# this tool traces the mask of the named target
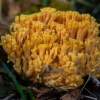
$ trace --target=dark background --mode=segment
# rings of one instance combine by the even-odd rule
[[[81,13],[88,13],[95,17],[97,22],[99,23],[100,21],[100,0],[0,0],[0,35],[3,35],[7,33],[10,25],[14,20],[14,18],[16,15],[23,14],[29,14],[39,12],[40,8],[45,7],[53,7],[57,9],[57,10],[66,11],[68,10],[77,11]],[[6,27],[7,26],[9,27]]]

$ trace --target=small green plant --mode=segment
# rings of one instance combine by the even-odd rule
[[[0,91],[0,94],[2,94],[6,92],[14,90],[18,90],[18,91],[20,94],[22,98],[22,100],[27,100],[27,99],[23,91],[24,90],[28,92],[31,99],[32,100],[34,100],[32,92],[31,92],[29,88],[28,90],[28,88],[24,86],[20,86],[18,83],[18,82],[11,71],[10,70],[7,65],[3,62],[2,61],[2,65],[6,70],[11,78],[15,85],[16,86],[11,86],[6,88],[0,89],[3,91]]]

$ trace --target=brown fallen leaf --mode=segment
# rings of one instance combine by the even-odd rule
[[[99,87],[100,85],[100,81],[95,77],[90,75],[90,79],[95,85],[95,86]]]
[[[59,99],[64,100],[77,100],[75,98],[70,95],[72,94],[66,94]]]

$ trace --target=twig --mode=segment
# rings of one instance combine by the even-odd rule
[[[38,93],[42,93],[42,91],[34,87],[28,87],[28,88],[33,90],[34,91]]]
[[[86,96],[85,94],[84,98],[86,98],[90,100],[98,100],[95,98],[90,96]]]
[[[55,90],[59,93],[60,93],[59,89],[55,87],[54,87],[48,83],[46,83],[49,87]]]
[[[90,73],[88,77],[88,78],[84,85],[77,96],[76,99],[77,100],[79,96],[85,87],[89,81],[90,79]]]
[[[1,100],[7,100],[12,99],[10,98],[16,95],[14,94],[10,94],[10,95],[3,99]]]
[[[97,99],[97,97],[93,94],[86,88],[84,89]]]

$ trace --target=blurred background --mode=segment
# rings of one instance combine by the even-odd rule
[[[57,9],[57,10],[66,11],[68,10],[77,11],[81,13],[88,13],[93,16],[95,17],[97,22],[100,22],[100,0],[0,0],[0,35],[4,35],[8,31],[10,24],[14,21],[14,17],[17,15],[24,14],[28,14],[35,13],[40,11],[40,8],[47,7],[53,7]]]

